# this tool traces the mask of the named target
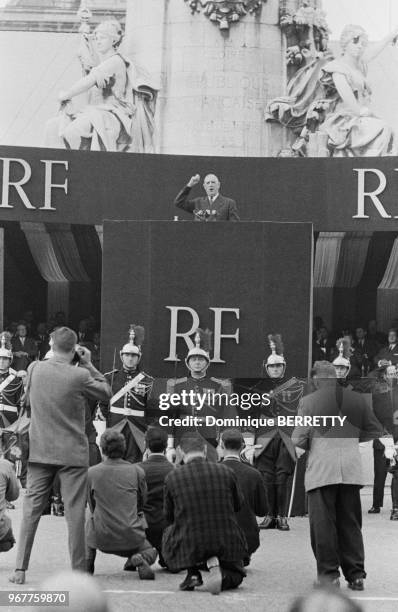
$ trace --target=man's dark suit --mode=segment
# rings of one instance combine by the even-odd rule
[[[392,365],[398,364],[398,343],[390,344],[380,349],[374,359],[376,367],[381,360],[391,361]]]
[[[31,362],[36,358],[38,351],[36,343],[34,339],[26,336],[23,344],[19,336],[16,336],[11,339],[12,349],[13,353],[22,352],[27,353],[27,356],[21,356],[19,357],[14,355],[12,365],[15,370],[26,370]]]
[[[164,485],[166,477],[174,468],[164,455],[156,454],[151,454],[147,460],[138,464],[144,470],[147,486],[147,498],[144,507],[144,512],[148,527],[146,531],[147,540],[158,550],[161,559],[161,550],[162,536],[167,523],[163,513],[164,499]]]
[[[211,204],[208,197],[200,197],[192,199],[188,199],[191,189],[190,187],[186,186],[178,193],[174,201],[175,206],[194,214],[194,221],[223,221],[225,220],[236,221],[240,220],[237,209],[236,202],[232,199],[219,194]],[[206,211],[216,211],[211,214],[207,214]]]
[[[91,365],[76,367],[57,355],[47,361],[35,362],[29,367],[27,381],[27,395],[31,411],[30,436],[30,446],[27,481],[27,491],[24,497],[23,512],[18,548],[16,566],[17,570],[27,570],[32,547],[39,520],[48,500],[55,476],[59,474],[65,506],[65,515],[68,527],[69,539],[69,546],[72,568],[85,571],[85,535],[84,531],[85,509],[87,494],[87,474],[89,459],[89,447],[85,429],[86,397],[106,401],[111,395],[110,389],[103,376]]]
[[[259,528],[257,523],[256,516],[264,516],[267,511],[267,502],[264,485],[260,474],[256,468],[244,463],[237,457],[227,456],[222,463],[235,472],[244,497],[244,503],[241,509],[237,514],[238,523],[245,534],[248,546],[248,554],[250,555],[256,551],[260,545],[259,534]]]
[[[177,570],[198,567],[214,556],[218,557],[223,571],[223,588],[232,588],[225,583],[229,580],[228,571],[241,574],[239,580],[233,587],[240,583],[244,575],[243,560],[247,553],[246,537],[237,522],[236,513],[242,508],[243,496],[234,472],[224,465],[206,461],[204,458],[194,458],[186,464],[169,473],[165,482],[165,501],[164,514],[170,524],[163,533],[162,549],[163,557],[170,570]]]

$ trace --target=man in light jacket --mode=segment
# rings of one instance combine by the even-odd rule
[[[336,420],[336,424],[331,426],[331,419],[318,425],[316,420],[312,420],[311,424],[296,426],[292,436],[293,443],[301,449],[309,450],[305,479],[305,486],[308,496],[311,544],[317,564],[318,579],[319,583],[330,583],[339,586],[339,565],[351,590],[363,590],[366,573],[364,567],[364,547],[361,529],[362,523],[362,515],[360,497],[360,488],[364,485],[361,460],[358,443],[380,437],[383,433],[381,426],[360,394],[337,384],[334,366],[328,362],[322,361],[314,363],[314,380],[317,390],[301,400],[298,415],[310,417],[346,417],[342,423]]]

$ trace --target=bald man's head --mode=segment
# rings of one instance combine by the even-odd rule
[[[220,188],[220,182],[217,176],[213,174],[207,174],[204,179],[203,186],[205,190],[208,197],[212,197],[213,198],[218,195]]]

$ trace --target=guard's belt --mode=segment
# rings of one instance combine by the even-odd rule
[[[18,409],[16,406],[12,406],[3,404],[0,404],[0,412],[1,412],[5,411],[18,413]]]
[[[122,414],[126,416],[131,416],[144,417],[145,415],[145,411],[143,410],[138,410],[127,408],[120,408],[113,406],[112,406],[110,410],[110,412],[118,414]]]

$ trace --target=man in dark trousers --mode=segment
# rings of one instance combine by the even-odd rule
[[[250,564],[250,555],[254,553],[258,548],[260,544],[259,535],[259,528],[257,523],[256,516],[264,516],[267,510],[267,503],[264,485],[260,474],[257,469],[246,463],[241,460],[241,452],[245,445],[242,433],[236,429],[226,429],[221,436],[221,448],[223,456],[223,464],[234,471],[244,496],[244,503],[241,509],[237,514],[238,523],[245,534],[248,546],[248,554],[243,561],[246,566]]]
[[[373,504],[367,513],[378,514],[383,505],[385,482],[388,471],[392,471],[391,490],[392,503],[391,520],[398,520],[398,471],[391,468],[391,461],[394,455],[394,442],[398,443],[398,397],[397,368],[393,365],[379,368],[379,377],[375,382],[372,395],[372,402],[374,414],[380,423],[385,434],[391,434],[393,439],[384,437],[373,440],[374,474],[373,497]]]
[[[166,476],[174,469],[173,465],[166,459],[165,455],[168,437],[167,431],[159,427],[150,426],[145,435],[147,459],[138,465],[144,470],[147,487],[147,497],[144,506],[144,512],[148,527],[146,530],[146,536],[151,545],[157,549],[159,556],[159,564],[164,567],[165,565],[161,552],[162,535],[167,523],[163,514],[164,498],[164,484]]]
[[[103,375],[91,365],[89,349],[80,349],[78,368],[73,363],[77,339],[75,332],[66,327],[60,327],[52,333],[54,356],[45,361],[36,361],[29,367],[27,380],[26,399],[31,411],[30,438],[30,448],[27,481],[27,491],[24,497],[23,514],[19,539],[15,573],[9,580],[18,584],[24,583],[36,530],[43,510],[47,503],[55,476],[59,474],[69,535],[69,547],[72,569],[85,571],[85,534],[84,527],[89,455],[88,441],[85,431],[85,410],[87,397],[105,401],[110,397],[110,389]]]
[[[242,581],[245,574],[243,567],[243,560],[247,554],[246,538],[237,521],[236,514],[243,506],[243,496],[234,472],[224,465],[206,461],[206,442],[197,432],[186,432],[181,439],[180,446],[183,456],[184,465],[169,473],[165,482],[165,517],[170,524],[163,533],[162,553],[168,568],[176,571],[187,569],[187,576],[180,585],[180,590],[190,591],[203,584],[201,569],[207,569],[211,575],[205,584],[205,589],[216,595],[222,590],[236,588]]]
[[[309,450],[305,481],[308,498],[311,544],[317,564],[318,582],[339,586],[339,566],[352,590],[363,591],[366,574],[364,567],[364,547],[361,529],[362,519],[360,489],[364,485],[359,447],[359,442],[371,440],[382,435],[382,428],[361,394],[337,384],[335,368],[328,362],[323,361],[314,363],[314,383],[318,390],[301,399],[298,415],[313,419],[310,424],[296,426],[292,436],[293,443],[301,449]],[[334,425],[330,418],[335,416]]]
[[[240,221],[237,209],[236,203],[233,199],[220,195],[220,180],[213,174],[209,174],[205,176],[203,184],[206,196],[192,199],[188,199],[192,188],[200,182],[200,174],[192,176],[186,186],[179,192],[174,201],[175,206],[193,214],[195,221]]]

